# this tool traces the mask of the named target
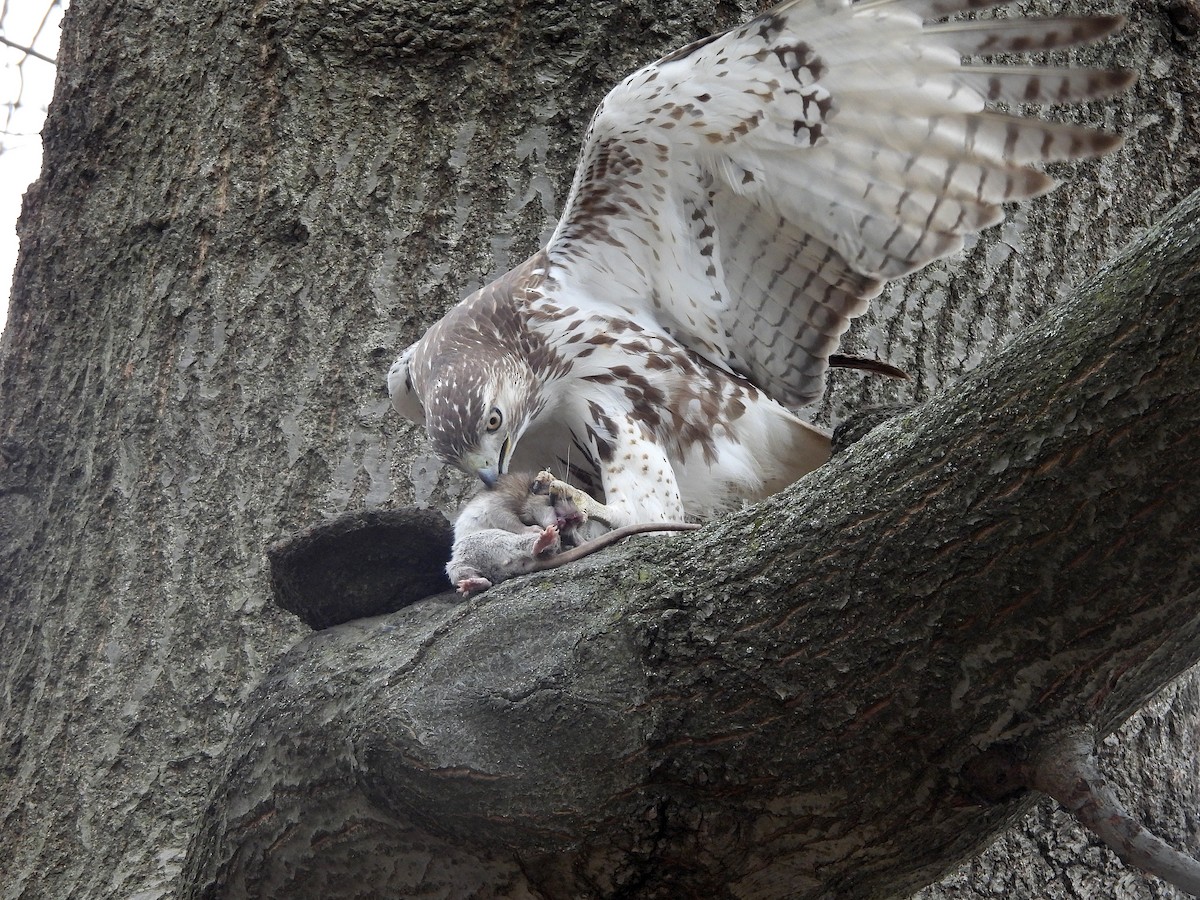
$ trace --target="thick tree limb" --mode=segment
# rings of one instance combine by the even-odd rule
[[[690,536],[645,542],[575,567],[504,584],[468,604],[436,600],[317,634],[291,651],[248,707],[236,752],[190,853],[184,896],[353,896],[379,889],[405,896],[440,887],[455,896],[858,897],[895,895],[916,888],[979,848],[1022,808],[1022,799],[980,805],[959,774],[982,750],[1017,743],[1033,756],[1084,724],[1106,733],[1163,684],[1200,657],[1200,541],[1200,195],[1193,195],[1170,218],[1079,292],[1079,296],[924,408],[886,424],[791,490]]]

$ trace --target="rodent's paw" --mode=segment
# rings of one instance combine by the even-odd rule
[[[554,525],[549,525],[544,529],[535,542],[533,546],[533,556],[542,556],[551,554],[558,551],[560,544],[560,540],[558,526]]]
[[[458,592],[468,598],[471,594],[483,591],[491,587],[493,583],[481,576],[476,577],[470,577],[459,580],[457,587]]]

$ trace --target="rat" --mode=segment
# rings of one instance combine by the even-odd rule
[[[543,472],[535,476],[514,472],[501,476],[493,487],[480,491],[463,508],[455,522],[452,556],[447,566],[447,574],[460,593],[469,596],[515,576],[555,568],[580,559],[634,534],[653,532],[693,530],[701,526],[692,523],[676,522],[637,523],[606,532],[589,541],[579,541],[579,529],[588,519],[574,501],[577,490],[555,479],[551,473]],[[564,540],[576,545],[560,552]]]

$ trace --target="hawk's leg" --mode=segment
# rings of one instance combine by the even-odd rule
[[[610,454],[601,461],[601,471],[606,501],[607,523],[612,529],[630,524],[665,521],[684,521],[685,514],[675,472],[665,449],[648,433],[643,424],[631,417],[622,417],[613,421],[615,432]]]
[[[612,426],[611,440],[606,442],[605,453],[595,452],[602,461],[600,466],[606,502],[602,504],[582,490],[555,478],[551,472],[540,472],[532,487],[534,493],[547,493],[575,507],[585,521],[583,530],[589,539],[603,532],[585,525],[595,523],[612,530],[626,525],[666,521],[683,521],[685,515],[675,473],[665,450],[647,433],[642,424],[629,416],[605,421]]]

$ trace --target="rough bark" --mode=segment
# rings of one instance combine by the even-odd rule
[[[65,28],[59,84],[45,133],[46,171],[27,199],[16,283],[0,357],[0,595],[0,877],[6,896],[163,896],[179,886],[183,855],[231,750],[231,729],[256,684],[306,630],[271,604],[263,549],[275,539],[331,514],[387,503],[450,506],[460,484],[431,460],[416,432],[387,415],[381,376],[395,352],[462,294],[524,257],[554,216],[590,109],[611,82],[654,54],[740,19],[748,10],[679,1],[589,3],[223,3],[121,4],[98,1],[73,5]],[[1125,152],[1076,170],[1055,197],[1017,208],[1013,224],[984,238],[963,258],[891,290],[854,338],[853,350],[875,352],[915,373],[917,400],[952,381],[1200,182],[1196,44],[1185,9],[1136,5],[1123,40],[1079,54],[1082,61],[1117,59],[1146,73],[1132,94],[1081,114],[1131,133]],[[831,419],[891,391],[847,376],[837,382],[822,414]],[[742,595],[720,572],[700,569],[691,578]],[[520,640],[533,641],[547,626],[541,615]]]
[[[1042,900],[1072,900],[1095,897],[1134,900],[1186,897],[1160,880],[1125,868],[1100,842],[1052,800],[1043,799],[1030,814],[978,856],[939,883],[918,893],[917,900],[979,900],[998,897],[1015,897]],[[1196,710],[1200,708],[1200,682],[1194,670],[1133,716],[1118,732],[1101,742],[1101,769],[1116,776],[1115,790],[1142,823],[1147,823],[1195,857],[1200,857],[1200,840],[1196,825],[1196,795],[1200,781],[1200,729],[1195,728]]]
[[[1192,527],[1200,500],[1200,192],[1139,249],[949,391],[918,411],[882,426],[836,461],[772,500],[663,547],[625,551],[609,563],[533,577],[463,606],[426,602],[407,612],[328,632],[295,647],[251,703],[234,762],[193,852],[195,896],[318,896],[337,883],[348,896],[396,887],[397,871],[413,874],[400,893],[421,896],[446,876],[423,865],[434,841],[440,858],[480,880],[454,883],[458,895],[887,897],[920,885],[994,836],[1021,802],[984,804],[962,768],[995,746],[1018,745],[1035,757],[1084,724],[1107,732],[1200,656],[1200,544]],[[1159,465],[1130,484],[1129,467],[1153,456]]]

